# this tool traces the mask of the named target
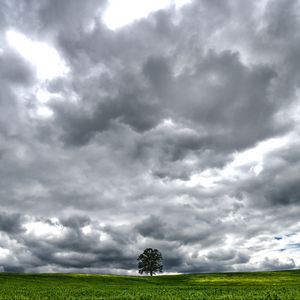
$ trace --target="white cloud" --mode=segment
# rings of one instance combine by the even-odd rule
[[[57,224],[53,224],[45,223],[41,221],[33,221],[25,224],[24,225],[24,226],[28,235],[32,235],[36,237],[41,237],[49,239],[53,238],[57,238],[63,235],[64,231],[64,229],[61,225]]]
[[[38,117],[48,118],[53,116],[53,111],[46,106],[39,106],[36,111]]]
[[[0,247],[0,259],[3,259],[9,256],[10,252],[9,249],[7,249]]]

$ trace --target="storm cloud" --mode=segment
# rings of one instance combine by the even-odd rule
[[[0,246],[0,269],[4,271],[41,272],[92,272],[126,274],[136,274],[136,258],[147,247],[157,248],[163,253],[165,272],[213,272],[299,268],[300,158],[299,152],[300,140],[299,133],[300,35],[299,2],[295,0],[250,1],[246,3],[236,0],[193,0],[179,8],[173,4],[117,29],[110,29],[103,18],[111,2],[100,0],[36,1],[3,1],[0,5]]]

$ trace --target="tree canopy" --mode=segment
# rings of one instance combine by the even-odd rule
[[[137,260],[139,261],[138,264],[139,273],[142,274],[144,273],[149,274],[149,272],[151,276],[157,272],[162,272],[163,268],[162,261],[163,259],[161,254],[159,250],[150,248],[146,248],[142,254],[140,254]]]

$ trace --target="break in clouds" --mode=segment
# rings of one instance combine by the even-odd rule
[[[98,272],[136,274],[137,255],[147,247],[157,248],[163,253],[165,272],[202,272],[288,269],[300,267],[300,172],[299,102],[300,66],[300,2],[295,0],[246,1],[232,0],[195,0],[179,9],[173,5],[116,30],[109,29],[102,19],[108,3],[102,0],[27,0],[1,0],[0,5],[0,183],[0,270],[34,272]]]

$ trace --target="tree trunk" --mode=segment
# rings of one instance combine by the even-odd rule
[[[154,275],[153,274],[152,270],[150,270],[150,276]]]

